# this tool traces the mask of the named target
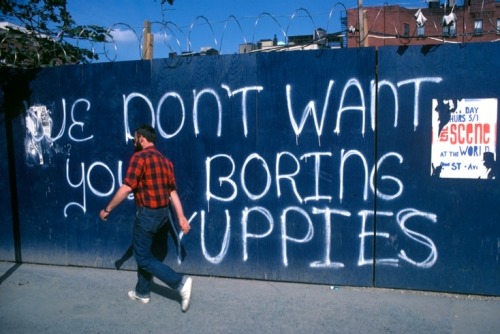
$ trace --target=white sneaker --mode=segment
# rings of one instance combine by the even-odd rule
[[[192,290],[192,278],[188,276],[179,292],[182,298],[181,307],[182,311],[185,312],[187,311],[190,305],[191,294]]]
[[[142,297],[138,296],[134,290],[132,290],[128,292],[128,294],[129,298],[133,300],[137,300],[144,304],[145,304],[149,303],[150,299],[149,297]]]

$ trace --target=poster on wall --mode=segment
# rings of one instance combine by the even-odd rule
[[[450,100],[432,99],[432,144],[431,173],[432,177],[447,178],[474,179],[495,179],[497,160],[496,154],[497,132],[497,112],[498,102],[496,98],[468,99]]]

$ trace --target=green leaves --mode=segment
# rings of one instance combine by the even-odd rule
[[[0,6],[3,20],[9,21],[10,25],[4,29],[0,29],[0,67],[31,68],[68,64],[88,63],[89,61],[98,59],[98,55],[88,49],[79,47],[78,42],[84,40],[93,43],[104,43],[111,37],[105,28],[93,25],[89,26],[76,25],[70,14],[66,9],[66,0],[31,0],[23,3],[19,3],[15,1],[1,1]]]
[[[70,14],[66,9],[66,0],[30,0],[24,1],[0,0],[0,21],[7,21],[11,24],[4,28],[0,28],[0,67],[21,68],[34,68],[66,64],[80,64],[99,59],[99,55],[94,52],[93,43],[108,43],[112,41],[112,37],[108,30],[103,27],[92,25],[77,25]],[[162,6],[166,3],[173,5],[174,0],[160,0]],[[91,49],[80,46],[81,44],[90,45]]]

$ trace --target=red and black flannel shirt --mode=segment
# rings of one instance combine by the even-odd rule
[[[167,206],[169,203],[170,192],[176,190],[176,185],[173,168],[173,164],[153,146],[151,146],[133,154],[130,160],[126,175],[122,183],[132,188],[137,206],[151,208],[159,208]]]

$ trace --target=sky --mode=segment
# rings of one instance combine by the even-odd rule
[[[312,34],[316,28],[323,28],[329,33],[341,32],[340,15],[345,9],[356,8],[359,0],[330,1],[324,0],[175,0],[172,6],[167,3],[162,7],[159,0],[67,0],[67,8],[78,25],[98,25],[110,29],[114,37],[114,43],[107,44],[105,48],[98,45],[93,46],[95,52],[100,54],[100,61],[120,61],[140,59],[143,28],[145,20],[151,21],[151,29],[154,36],[154,58],[166,58],[170,52],[180,53],[189,51],[198,53],[203,48],[214,48],[222,54],[236,54],[240,44],[256,42],[262,39],[273,39],[275,34],[279,41],[285,42],[287,36]],[[428,6],[424,0],[362,0],[363,6],[380,6],[396,4],[409,8],[420,8]],[[81,43],[81,47],[90,47]]]

